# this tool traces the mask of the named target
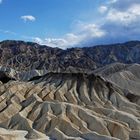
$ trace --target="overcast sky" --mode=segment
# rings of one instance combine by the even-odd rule
[[[140,36],[140,0],[0,0],[0,40],[10,40],[14,39],[17,40],[34,41],[39,43],[48,45],[48,46],[65,48],[72,47],[82,47],[91,46],[99,44],[106,44],[123,42],[131,40],[139,40]]]

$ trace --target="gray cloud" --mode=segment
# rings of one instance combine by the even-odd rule
[[[140,4],[140,0],[115,0],[115,2],[114,3],[110,3],[110,6],[113,8],[117,9],[121,11],[127,10],[128,8],[134,4]]]

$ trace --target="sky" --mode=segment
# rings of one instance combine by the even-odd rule
[[[44,44],[53,47],[59,47],[65,49],[71,47],[87,47],[95,45],[107,44],[118,43],[124,42],[132,40],[140,40],[140,0],[0,0],[0,41],[5,40],[18,40],[31,41],[36,42],[40,44]]]

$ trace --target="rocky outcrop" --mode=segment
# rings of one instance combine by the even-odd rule
[[[132,101],[127,96],[125,91],[118,87],[104,80],[100,77],[92,74],[60,73],[48,73],[46,75],[34,78],[28,82],[10,81],[4,84],[1,83],[0,88],[0,127],[7,129],[27,131],[28,133],[26,136],[27,139],[42,139],[45,137],[49,137],[49,139],[63,140],[67,139],[82,140],[130,140],[136,139],[139,137],[140,125],[140,119],[139,121],[140,113],[140,107],[139,105],[140,99]],[[135,98],[135,94],[131,93]]]

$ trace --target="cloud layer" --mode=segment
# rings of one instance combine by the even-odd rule
[[[139,39],[140,35],[140,0],[109,0],[109,2],[105,3],[106,4],[100,6],[97,10],[101,16],[98,20],[97,23],[86,23],[86,24],[81,22],[80,24],[76,25],[76,31],[71,33],[68,33],[61,38],[47,38],[43,39],[38,37],[34,37],[33,40],[41,44],[45,44],[49,46],[56,47],[65,48],[63,49],[70,47],[79,47],[95,45],[97,44],[114,43],[122,42],[130,40],[135,40]]]
[[[45,44],[52,47],[57,47],[64,48],[64,49],[69,47],[73,47],[78,46],[76,47],[81,47],[86,45],[90,42],[91,38],[94,39],[96,39],[104,36],[105,35],[105,31],[101,30],[97,25],[93,24],[79,24],[78,27],[78,31],[74,33],[69,33],[63,36],[63,38],[48,38],[42,39],[38,37],[34,37],[33,40],[38,43],[43,44]]]

